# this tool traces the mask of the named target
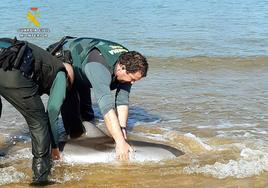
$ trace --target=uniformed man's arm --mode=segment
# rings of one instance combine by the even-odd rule
[[[132,85],[129,83],[121,83],[117,89],[116,94],[116,107],[118,119],[121,127],[124,138],[127,139],[127,134],[126,130],[128,118],[129,102],[129,96],[130,90]]]
[[[66,89],[67,85],[66,80],[66,76],[64,72],[60,71],[61,72],[58,72],[56,77],[54,81],[50,90],[50,92],[47,109],[51,128],[52,136],[52,148],[57,148],[58,146],[58,117],[60,113],[60,110],[66,95]]]
[[[126,127],[127,129],[128,113],[128,105],[119,105],[121,106],[117,106],[116,111],[117,109],[117,115],[121,129],[121,130],[123,134],[124,139],[127,139],[127,132]]]
[[[99,63],[95,62],[91,62],[86,65],[84,70],[86,75],[92,86],[93,92],[99,106],[101,112],[104,118],[105,124],[109,132],[115,141],[116,143],[116,153],[117,157],[121,160],[127,160],[128,158],[128,151],[132,151],[131,147],[127,144],[123,136],[117,116],[115,110],[115,106],[113,98],[110,90],[111,76],[110,72],[109,72],[105,66]]]

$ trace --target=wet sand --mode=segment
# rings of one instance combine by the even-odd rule
[[[173,164],[163,165],[162,163],[157,165],[145,165],[139,166],[123,165],[119,166],[97,165],[87,167],[83,166],[71,166],[58,168],[54,171],[54,175],[59,177],[63,175],[68,176],[67,174],[77,174],[78,179],[62,183],[57,183],[53,185],[45,186],[50,188],[57,187],[152,187],[157,188],[168,187],[173,187],[192,188],[196,187],[205,188],[213,188],[217,187],[228,188],[264,188],[268,187],[268,173],[266,172],[258,176],[240,179],[234,178],[219,179],[208,177],[201,175],[189,175],[181,174],[181,168]],[[2,185],[1,187],[29,187],[29,183],[19,183],[17,184]],[[81,172],[85,173],[83,176]]]

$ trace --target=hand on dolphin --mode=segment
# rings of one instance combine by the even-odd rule
[[[127,142],[123,141],[123,142],[116,143],[116,158],[121,161],[124,161],[129,160],[129,152],[133,152],[133,150],[129,144]]]

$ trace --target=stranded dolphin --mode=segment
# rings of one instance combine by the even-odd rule
[[[114,144],[113,140],[104,133],[105,131],[99,127],[97,127],[93,124],[88,122],[83,122],[87,132],[87,134],[81,138],[77,139],[70,140],[67,142],[61,144],[60,149],[62,152],[62,157],[63,161],[74,163],[105,163],[112,162],[116,161],[115,154]],[[158,162],[156,161],[171,159],[184,154],[183,152],[175,148],[166,145],[134,140],[128,140],[128,143],[134,148],[134,152],[130,153],[130,162]]]

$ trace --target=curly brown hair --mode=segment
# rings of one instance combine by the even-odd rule
[[[142,77],[146,77],[148,69],[148,64],[146,58],[138,52],[134,51],[128,51],[130,52],[126,52],[120,55],[119,60],[118,58],[117,63],[121,64],[126,66],[126,71],[130,73],[135,73],[139,71],[141,72]]]

